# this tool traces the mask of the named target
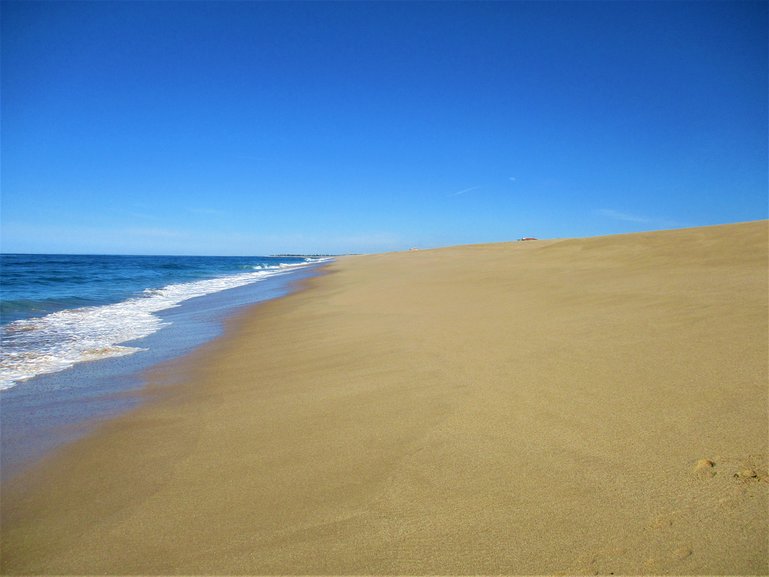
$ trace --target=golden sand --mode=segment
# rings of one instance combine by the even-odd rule
[[[70,446],[4,489],[2,497],[2,568],[5,573],[286,574],[716,574],[767,574],[769,551],[767,264],[767,221],[734,225],[586,239],[495,244],[342,258],[301,292],[256,307],[230,325],[227,335],[187,358],[151,373],[147,404]]]

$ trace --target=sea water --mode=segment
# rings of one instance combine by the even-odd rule
[[[162,361],[184,354],[221,333],[223,320],[242,307],[287,293],[290,283],[312,274],[313,269],[328,259],[315,257],[219,257],[64,255],[18,255],[0,254],[0,434],[3,477],[11,475],[57,446],[84,434],[97,422],[135,406],[138,397],[124,393],[142,387],[141,372]]]

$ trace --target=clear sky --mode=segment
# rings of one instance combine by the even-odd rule
[[[466,2],[2,2],[2,252],[209,254],[267,254],[281,252],[369,252],[517,239],[586,236],[767,219],[768,14],[766,2]]]

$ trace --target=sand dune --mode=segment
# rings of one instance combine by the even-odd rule
[[[764,222],[596,238],[464,246],[435,250],[342,258],[300,292],[257,307],[232,323],[226,336],[189,357],[152,372],[145,406],[104,426],[4,488],[2,499],[2,568],[5,573],[300,574],[767,574],[769,543],[767,270],[769,245]]]

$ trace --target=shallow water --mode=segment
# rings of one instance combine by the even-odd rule
[[[38,375],[0,392],[0,459],[3,481],[39,460],[55,448],[83,436],[101,421],[115,416],[134,407],[140,402],[138,396],[130,394],[144,386],[142,374],[149,368],[164,361],[184,355],[221,334],[224,321],[250,305],[287,294],[295,282],[313,275],[319,264],[311,264],[305,267],[297,267],[278,275],[266,276],[255,282],[187,299],[171,307],[154,312],[158,329],[138,339],[122,342],[120,346],[131,350],[132,354],[107,357],[86,362],[77,362],[62,370]]]

